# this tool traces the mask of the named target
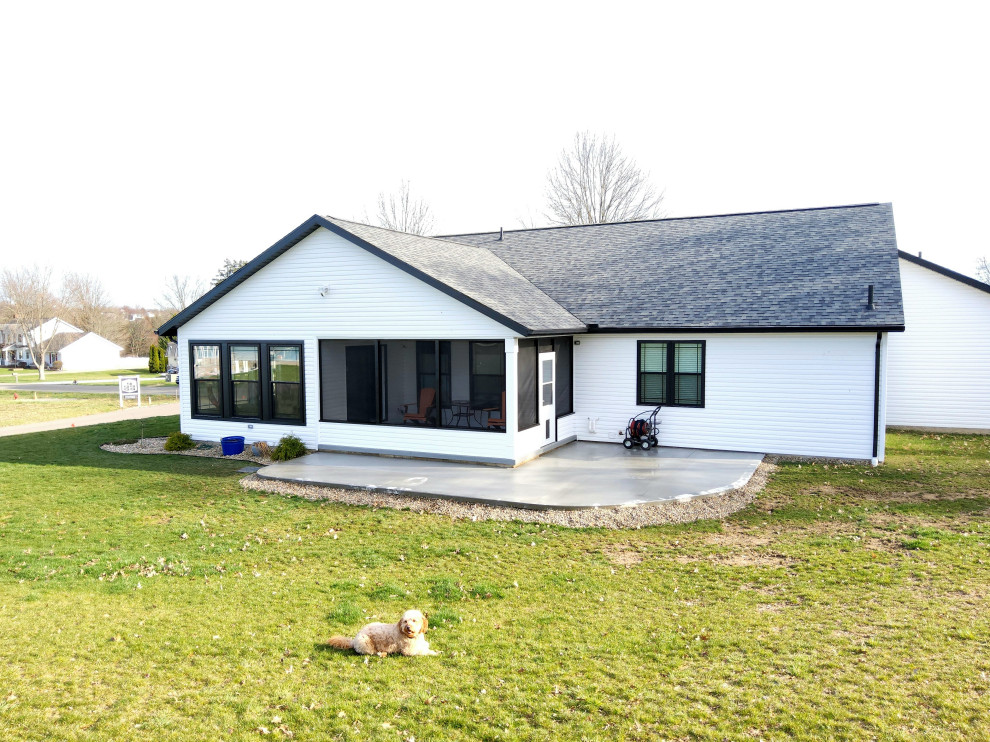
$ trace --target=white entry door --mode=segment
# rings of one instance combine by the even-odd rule
[[[556,442],[555,389],[555,352],[550,352],[539,353],[539,396],[540,424],[545,434],[545,444]]]

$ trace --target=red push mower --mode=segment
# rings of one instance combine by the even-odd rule
[[[662,406],[658,406],[650,412],[643,412],[630,419],[626,429],[623,444],[626,449],[631,449],[638,446],[644,450],[648,450],[659,445],[659,426],[658,415]]]

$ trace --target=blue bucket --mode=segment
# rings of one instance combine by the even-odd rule
[[[228,456],[237,455],[243,453],[244,449],[245,440],[244,436],[230,436],[221,438],[221,442],[222,452],[224,456]]]

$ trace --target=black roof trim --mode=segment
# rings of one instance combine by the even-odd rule
[[[356,245],[423,282],[437,289],[477,311],[524,336],[545,335],[546,331],[537,332],[509,318],[399,259],[319,215],[313,216],[164,324],[156,331],[159,336],[171,336],[176,334],[178,327],[187,322],[263,268],[311,233],[322,227]],[[571,329],[568,333],[582,332]]]
[[[807,332],[854,332],[871,333],[884,331],[889,332],[905,332],[905,325],[884,325],[882,326],[791,326],[769,327],[764,326],[750,327],[660,327],[616,328],[589,326],[589,334],[669,333],[674,334],[737,333],[784,333]]]
[[[922,258],[900,250],[898,250],[898,256],[907,261],[941,274],[984,292],[990,293],[990,285],[979,280],[952,270]]]
[[[733,217],[802,212],[848,209],[881,206],[881,202],[819,207],[811,207],[747,212],[743,212],[677,217],[668,217],[644,220],[633,220],[617,222],[607,222],[592,224],[563,225],[517,229],[513,230],[503,230],[504,233],[537,232],[541,231],[634,224],[665,222]],[[434,235],[439,239],[452,239],[458,237],[466,237],[493,234],[497,234],[498,230],[491,230],[482,232],[468,233],[457,233],[445,235]]]
[[[260,270],[304,238],[319,228],[321,218],[315,214],[223,281],[158,328],[155,332],[160,336],[176,336],[178,328],[207,308]]]

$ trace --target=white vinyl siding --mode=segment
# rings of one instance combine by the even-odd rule
[[[439,455],[512,459],[511,434],[320,423],[319,339],[432,339],[507,340],[514,346],[515,332],[322,227],[308,236],[264,268],[179,328],[179,368],[182,375],[181,430],[199,439],[216,440],[225,435],[244,435],[247,441],[276,441],[289,431],[299,436],[311,449],[321,445]],[[191,418],[188,387],[189,341],[303,341],[306,425],[249,423]]]
[[[692,333],[689,340],[706,340],[704,408],[664,407],[661,413],[661,445],[668,446],[867,459],[872,458],[876,333],[815,333]],[[653,407],[636,405],[637,363],[637,340],[664,340],[676,342],[686,339],[675,335],[583,335],[575,350],[575,419],[567,427],[582,440],[621,442],[628,418]],[[598,432],[589,433],[589,422],[593,422]]]
[[[121,367],[121,346],[93,333],[87,333],[77,340],[61,349],[56,356],[63,364],[63,370],[76,372],[89,371],[114,370]]]
[[[889,340],[887,421],[889,425],[982,430],[990,430],[990,294],[901,258],[900,269],[906,328],[905,333],[892,333]]]

